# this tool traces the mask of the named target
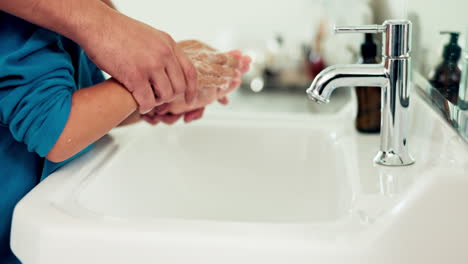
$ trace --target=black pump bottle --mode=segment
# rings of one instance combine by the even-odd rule
[[[381,87],[355,87],[356,91],[358,106],[358,111],[355,124],[357,130],[362,133],[379,133],[381,125]],[[367,64],[373,64],[377,63],[377,46],[373,38],[373,34],[365,34],[365,39],[361,46],[361,57],[360,63]]]
[[[450,40],[448,44],[444,46],[443,56],[443,60],[436,68],[432,78],[431,78],[430,82],[434,88],[438,90],[442,96],[443,96],[452,103],[456,105],[458,100],[458,95],[461,78],[461,71],[458,66],[458,62],[461,57],[461,48],[458,44],[459,32],[441,32],[441,34],[450,34]]]

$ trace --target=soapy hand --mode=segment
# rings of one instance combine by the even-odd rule
[[[142,119],[152,124],[163,122],[167,124],[173,124],[183,116],[186,123],[202,117],[205,106],[217,100],[223,104],[228,104],[227,94],[235,89],[241,84],[241,75],[248,71],[251,59],[247,56],[243,56],[240,51],[233,51],[226,53],[217,52],[216,50],[198,41],[184,41],[178,43],[178,47],[186,54],[196,68],[198,77],[198,92],[193,104],[187,104],[183,98],[179,97],[172,102],[159,107],[147,114],[142,116]]]
[[[78,42],[86,52],[89,58],[99,67],[115,78],[126,87],[133,95],[139,106],[139,113],[146,113],[157,106],[171,101],[182,94],[189,104],[196,95],[197,78],[195,69],[188,57],[177,45],[170,35],[162,31],[153,28],[145,24],[125,16],[118,12],[112,10],[108,16],[103,16],[104,21],[93,34],[87,33],[82,41]],[[115,54],[125,54],[120,56]]]
[[[191,54],[187,53],[197,70],[199,78],[198,81],[198,93],[192,105],[189,105],[179,98],[177,98],[169,104],[168,112],[175,114],[177,114],[203,107],[217,100],[221,100],[222,104],[228,102],[225,97],[227,94],[237,88],[241,82],[241,75],[249,69],[250,58],[242,55],[241,51],[231,51],[233,52],[225,53],[207,52]]]

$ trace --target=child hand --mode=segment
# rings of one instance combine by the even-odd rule
[[[226,53],[221,53],[201,42],[200,41],[187,41],[179,42],[178,45],[187,55],[197,69],[198,77],[198,92],[197,96],[192,104],[187,104],[183,97],[178,97],[173,101],[162,106],[147,114],[142,116],[142,119],[152,124],[156,124],[160,122],[168,124],[173,124],[183,116],[185,121],[188,122],[199,119],[202,117],[205,106],[215,101],[225,105],[228,103],[227,94],[237,88],[241,83],[241,75],[248,71],[251,59],[247,56],[243,56],[240,51],[233,51]]]
[[[205,108],[200,108],[181,114],[177,114],[167,113],[163,114],[159,113],[156,111],[151,111],[151,112],[141,116],[141,119],[153,125],[157,125],[158,123],[162,122],[168,125],[171,125],[178,121],[183,115],[185,123],[188,123],[199,119],[202,118],[204,111]]]
[[[226,53],[217,52],[205,44],[195,41],[186,41],[180,43],[182,49],[192,61],[198,72],[198,94],[193,104],[189,105],[179,98],[170,103],[168,112],[175,113],[181,113],[203,107],[217,100],[224,104],[228,103],[226,95],[240,86],[242,74],[248,71],[251,59],[247,56],[243,56],[240,51],[233,51]]]

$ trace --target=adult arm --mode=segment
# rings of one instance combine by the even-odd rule
[[[100,0],[109,6],[110,7],[114,9],[116,9],[116,8],[112,1],[110,0]]]
[[[197,72],[188,58],[177,46],[174,40],[166,33],[153,28],[145,24],[130,18],[118,12],[109,6],[110,1],[90,0],[2,0],[0,4],[0,10],[14,15],[63,35],[73,40],[83,47],[87,54],[94,63],[119,81],[131,92],[138,103],[140,113],[146,113],[156,106],[174,99],[177,95],[184,94],[187,102],[191,103],[196,96]]]
[[[92,0],[84,0],[74,1],[68,0],[64,1],[56,0],[2,0],[0,3],[0,10],[9,13],[33,23],[58,33],[78,42],[84,36],[82,36],[88,29],[93,28],[103,23],[105,19],[111,15],[111,8],[102,1]]]

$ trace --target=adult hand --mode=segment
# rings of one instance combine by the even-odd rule
[[[96,65],[119,81],[131,92],[138,103],[140,113],[147,113],[156,106],[173,100],[178,96],[184,94],[183,98],[187,104],[191,104],[196,96],[197,90],[197,71],[185,53],[177,46],[175,41],[167,33],[153,28],[145,24],[130,18],[112,9],[109,16],[103,18],[103,23],[97,28],[91,29],[85,38],[79,39],[78,42],[83,48],[89,57]]]
[[[177,98],[169,104],[167,112],[174,114],[182,113],[203,107],[217,100],[224,105],[228,102],[226,95],[239,87],[241,80],[241,76],[248,71],[251,59],[247,56],[243,56],[239,50],[226,53],[213,52],[209,53],[194,53],[194,55],[187,53],[189,57],[197,68],[198,74],[198,94],[193,105],[187,105],[184,101]],[[183,49],[185,53],[187,51]]]
[[[205,106],[217,100],[223,104],[228,104],[227,94],[238,87],[241,82],[241,75],[248,71],[250,63],[250,58],[242,55],[240,51],[234,51],[227,53],[220,53],[200,42],[196,41],[185,41],[178,44],[189,57],[195,65],[198,72],[198,95],[193,104],[191,105],[186,104],[181,98],[177,98],[172,102],[159,107],[146,115],[141,116],[144,120],[153,125],[162,122],[169,124],[173,124],[183,116],[185,121],[188,122],[199,119],[202,117]]]

